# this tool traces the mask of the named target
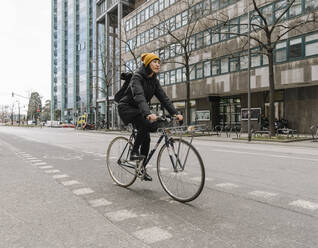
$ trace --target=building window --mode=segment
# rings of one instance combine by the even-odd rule
[[[149,17],[152,17],[154,14],[154,4],[153,4],[149,6]]]
[[[165,83],[165,73],[163,72],[164,73],[160,73],[159,76],[159,80],[161,85],[163,86]]]
[[[268,6],[267,6],[262,9],[262,13],[266,20],[268,25],[272,24],[273,22],[273,4],[272,4]]]
[[[220,8],[223,8],[227,6],[228,4],[228,0],[220,0]]]
[[[199,49],[203,47],[204,45],[204,38],[203,34],[205,33],[202,32],[200,32],[196,34],[196,49]]]
[[[193,80],[195,80],[195,65],[191,65],[193,66],[190,66],[190,81]]]
[[[237,36],[238,32],[238,19],[235,19],[231,21],[230,24],[230,28],[229,26],[230,32],[230,38],[235,37]]]
[[[289,5],[289,4],[288,0],[281,0],[283,1],[276,2],[275,5],[275,19],[277,20],[283,13]],[[287,18],[287,12],[279,19],[282,20],[283,20]]]
[[[165,85],[170,85],[170,74],[171,73],[167,72],[165,74]]]
[[[178,14],[176,17],[176,29],[180,28],[182,25],[182,19],[181,14]]]
[[[286,61],[287,57],[287,48],[286,41],[282,41],[284,42],[277,43],[276,48],[276,61],[277,63]]]
[[[219,36],[220,36],[219,32],[219,28],[218,28],[212,31],[212,44],[218,43],[219,41]]]
[[[176,80],[176,72],[177,71],[174,70],[170,71],[170,82],[171,84],[175,84]]]
[[[291,39],[289,42],[289,59],[296,59],[302,57],[302,38],[297,38],[295,39]]]
[[[244,54],[241,54],[240,57],[240,69],[243,70],[248,68],[248,55]]]
[[[256,67],[261,66],[261,56],[258,51],[260,50],[258,49],[253,49],[251,52],[251,67]]]
[[[305,48],[305,55],[308,56],[317,55],[318,53],[318,33],[313,33],[315,34],[307,35],[305,38],[305,43],[306,41]]]
[[[175,57],[176,53],[175,48],[176,50],[176,44],[171,44],[170,47],[170,58]]]
[[[177,69],[176,74],[176,83],[178,83],[182,82],[182,68],[178,68],[180,69]]]
[[[200,79],[203,78],[203,65],[202,63],[198,63],[197,65],[196,63],[196,79]]]
[[[212,0],[211,3],[211,9],[212,13],[213,11],[217,11],[219,8],[219,0]]]
[[[292,5],[289,10],[289,16],[292,17],[300,15],[302,12],[302,0],[295,0],[295,1]]]
[[[228,27],[223,27],[221,30],[220,36],[220,40],[222,41],[228,39]]]
[[[304,0],[305,2],[305,7],[306,11],[311,11],[318,8],[318,1],[316,0]]]
[[[235,58],[230,58],[230,72],[235,72],[239,70],[239,57],[233,57]]]
[[[229,63],[228,63],[229,61],[227,57],[226,58],[222,58],[221,61],[221,73],[228,73],[229,71]]]
[[[211,61],[208,61],[204,62],[204,77],[210,77],[211,75]]]
[[[248,16],[246,15],[242,16],[240,18],[240,33],[243,34],[248,32]]]
[[[159,12],[163,10],[164,8],[164,0],[159,0],[159,10],[158,8]]]
[[[211,44],[211,30],[207,30],[209,31],[204,31],[204,46],[210,46]]]
[[[176,19],[174,15],[171,19],[170,17],[169,29],[172,31],[174,31],[176,28]]]
[[[183,12],[182,13],[182,26],[184,26],[188,24],[188,10],[187,10]]]
[[[214,75],[218,75],[220,71],[219,60],[213,60],[212,63],[212,73],[213,77]]]

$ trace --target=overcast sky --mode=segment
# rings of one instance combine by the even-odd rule
[[[1,0],[0,7],[0,106],[12,103],[11,93],[14,92],[23,96],[29,96],[33,91],[37,91],[42,97],[42,104],[45,100],[50,99],[50,73],[51,49],[50,45],[51,41],[51,0]],[[17,96],[13,101],[20,100],[24,106],[29,101]]]

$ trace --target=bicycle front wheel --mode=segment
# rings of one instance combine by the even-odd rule
[[[205,171],[202,159],[197,150],[188,142],[182,139],[177,138],[175,139],[170,139],[169,143],[171,148],[169,154],[169,148],[164,144],[159,152],[157,160],[157,171],[160,183],[166,192],[174,199],[181,202],[188,202],[194,200],[199,196],[203,189],[205,181]]]
[[[117,137],[112,140],[108,147],[107,152],[106,162],[109,173],[114,182],[120,186],[125,187],[129,186],[135,182],[137,176],[135,168],[130,164],[128,162],[130,154],[131,146],[133,146],[129,143],[127,138],[123,137]]]

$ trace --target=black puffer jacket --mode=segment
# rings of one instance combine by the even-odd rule
[[[148,104],[154,95],[156,96],[161,103],[168,111],[171,115],[178,114],[172,103],[162,88],[155,73],[150,79],[144,64],[142,65],[137,72],[133,76],[130,82],[129,88],[126,92],[125,96],[120,100],[118,107],[119,114],[124,123],[126,124],[130,123],[135,116],[141,114],[145,117],[150,114],[151,114],[150,109]]]

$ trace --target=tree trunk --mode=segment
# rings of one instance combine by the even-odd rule
[[[107,86],[106,97],[106,128],[108,131],[110,126],[109,125],[109,98],[108,94],[109,90],[109,86],[107,84],[106,88]]]
[[[275,136],[275,130],[274,123],[275,119],[274,100],[275,85],[274,74],[274,62],[273,64],[274,58],[273,51],[271,50],[272,51],[268,51],[269,71],[269,128],[270,134],[271,136]]]
[[[190,125],[190,106],[191,108],[190,101],[190,72],[188,64],[186,67],[186,105],[185,103],[186,111],[186,121],[187,125]]]

